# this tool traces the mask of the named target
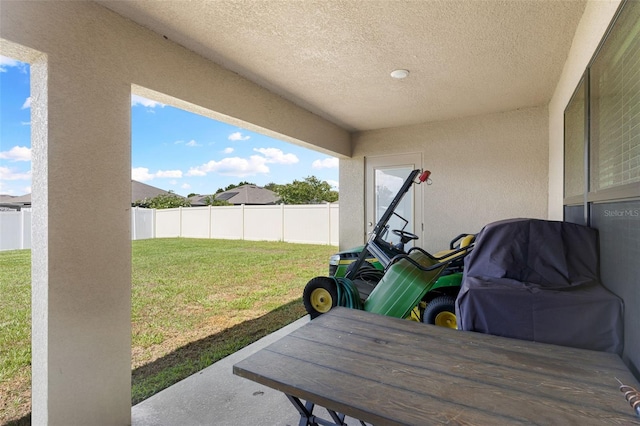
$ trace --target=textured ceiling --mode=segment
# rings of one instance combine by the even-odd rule
[[[326,0],[322,1],[110,1],[104,0],[99,3],[331,121],[351,131],[377,129],[542,105],[549,101],[559,77],[577,25],[585,7],[585,1],[535,0],[355,1]],[[409,78],[394,81],[388,74],[397,67],[410,70]]]

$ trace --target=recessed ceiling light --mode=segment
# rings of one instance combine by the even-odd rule
[[[390,76],[395,79],[402,79],[406,78],[409,74],[409,71],[405,69],[398,69],[391,72]]]

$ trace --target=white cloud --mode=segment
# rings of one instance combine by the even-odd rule
[[[30,126],[31,124],[31,122],[30,121],[26,122],[21,121],[20,124],[24,126]]]
[[[338,168],[339,164],[339,162],[338,158],[333,157],[329,157],[321,160],[315,160],[312,164],[312,168],[315,169],[336,168]]]
[[[250,139],[250,136],[243,136],[241,132],[235,132],[230,135],[229,135],[228,139],[232,141],[244,141]]]
[[[154,108],[158,106],[164,108],[166,105],[162,103],[145,98],[135,94],[131,94],[131,106],[136,106],[140,105],[147,108]]]
[[[22,106],[21,109],[27,109],[31,107],[31,97],[27,97]]]
[[[295,164],[299,162],[299,160],[297,156],[293,154],[284,154],[280,149],[274,148],[254,148],[254,151],[258,152],[262,154],[266,157],[266,163],[287,164]]]
[[[181,188],[184,189],[190,189],[191,187],[192,186],[186,183],[185,182],[182,186],[181,184]]]
[[[206,164],[198,167],[193,167],[189,169],[189,170],[186,174],[186,176],[206,176],[207,173],[206,168]]]
[[[181,178],[183,174],[181,170],[169,170],[165,171],[161,170],[157,170],[159,171],[154,174],[154,177],[163,178]]]
[[[253,155],[248,158],[232,157],[225,158],[219,161],[212,160],[200,166],[190,168],[185,176],[203,176],[213,172],[226,176],[241,177],[250,176],[260,174],[268,174],[270,170],[267,164],[294,164],[300,161],[294,154],[284,154],[280,149],[272,148],[257,148],[253,150],[263,155]],[[229,153],[234,150],[229,148],[224,151]]]
[[[267,159],[261,156],[253,155],[248,159],[236,157],[225,158],[220,161],[210,161],[200,166],[192,168],[185,174],[188,176],[204,176],[208,173],[214,172],[221,175],[237,177],[243,177],[269,173],[269,169],[266,165]]]
[[[152,180],[155,178],[182,178],[183,174],[181,170],[159,170],[154,173],[150,173],[149,169],[145,167],[138,167],[136,168],[132,168],[132,179],[138,181],[143,182]]]
[[[0,167],[0,180],[8,181],[15,180],[31,180],[31,171],[23,172],[17,172],[7,167]]]
[[[0,159],[4,159],[9,160],[13,162],[24,161],[31,161],[31,148],[19,146],[14,146],[8,151],[0,152]]]
[[[20,66],[21,62],[18,61],[11,58],[6,57],[0,55],[0,72],[7,72],[6,68]]]
[[[326,182],[335,190],[339,190],[339,181],[331,180],[327,180]]]
[[[173,143],[177,145],[181,145],[183,144],[189,147],[199,147],[204,145],[198,143],[194,140],[190,140],[190,141],[185,143],[185,141],[183,140],[178,140]]]
[[[149,173],[149,168],[139,167],[137,168],[132,168],[132,179],[138,181],[143,182],[151,180],[155,177],[154,175]]]
[[[29,185],[22,187],[13,187],[8,185],[7,186],[5,182],[0,182],[0,194],[15,195],[21,195],[28,194],[32,192],[31,186]]]
[[[228,147],[223,150],[224,155],[225,154],[230,154],[234,152],[234,148]]]

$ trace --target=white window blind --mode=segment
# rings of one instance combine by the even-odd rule
[[[640,182],[640,2],[631,2],[616,24],[591,67],[591,90],[590,103],[591,110],[590,193],[621,185]]]
[[[564,120],[565,163],[564,166],[565,198],[579,196],[583,195],[585,190],[585,165],[584,161],[585,149],[585,86],[583,78],[565,111]]]

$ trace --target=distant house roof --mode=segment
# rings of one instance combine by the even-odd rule
[[[136,181],[132,180],[131,202],[134,203],[137,201],[143,200],[146,198],[153,198],[159,195],[171,194],[171,192],[149,185]]]
[[[7,202],[25,204],[31,204],[31,194],[21,195],[23,196],[17,196],[2,194],[0,194],[0,202]]]
[[[210,196],[208,195],[195,195],[188,198],[192,207],[206,206],[208,204],[205,202],[205,198]]]
[[[276,204],[279,200],[279,198],[275,192],[255,185],[244,185],[216,194],[215,198],[219,200],[223,200],[235,205],[245,204],[246,205],[263,205]]]
[[[19,210],[22,208],[31,208],[31,194],[28,194],[20,196],[16,196],[5,194],[0,194],[0,210]]]
[[[132,180],[131,198],[132,203],[148,198],[153,198],[162,194],[170,194],[171,192],[149,185],[136,181]],[[28,194],[20,196],[15,196],[3,194],[0,194],[0,204],[10,204],[17,205],[21,207],[31,207],[31,194]]]

